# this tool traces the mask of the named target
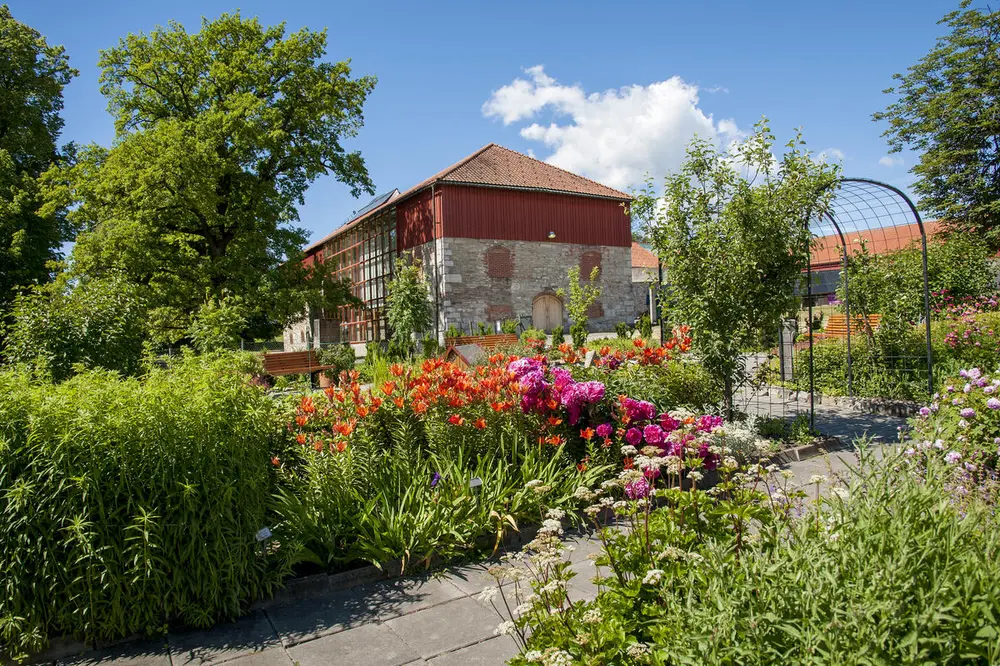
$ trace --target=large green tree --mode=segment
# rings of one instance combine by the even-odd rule
[[[919,152],[919,163],[911,169],[917,177],[914,188],[920,199],[921,208],[941,218],[954,228],[983,234],[994,248],[1000,246],[1000,83],[1000,12],[987,9],[970,9],[970,0],[964,0],[958,9],[946,15],[939,23],[949,27],[949,32],[938,39],[933,49],[904,73],[893,76],[899,83],[885,91],[898,97],[885,111],[874,114],[874,120],[889,123],[885,133],[892,151],[898,152],[907,147]]]
[[[61,46],[50,46],[39,32],[13,18],[7,6],[0,7],[0,317],[7,311],[16,291],[27,286],[48,282],[52,276],[48,262],[59,257],[58,249],[70,234],[63,211],[56,207],[40,215],[41,198],[37,178],[62,156],[56,143],[62,128],[63,89],[75,75]]]
[[[692,326],[693,347],[725,396],[726,417],[735,415],[734,395],[747,376],[743,353],[757,344],[763,334],[777,330],[783,317],[796,309],[796,291],[808,262],[811,239],[808,222],[828,205],[839,168],[811,158],[799,136],[789,142],[780,160],[773,155],[774,137],[765,119],[757,125],[754,133],[728,151],[721,151],[712,143],[697,138],[688,146],[687,157],[679,171],[666,177],[661,197],[650,182],[633,202],[632,215],[645,221],[654,246],[664,265],[667,283],[662,303],[667,320]]]
[[[206,297],[236,296],[247,307],[252,336],[269,336],[304,312],[307,303],[332,309],[347,292],[331,278],[330,265],[307,268],[300,262],[307,233],[294,225],[306,189],[316,178],[330,173],[357,194],[374,190],[361,155],[344,147],[343,141],[356,135],[363,123],[362,106],[376,83],[373,77],[352,78],[349,62],[324,62],[327,32],[304,30],[287,35],[284,25],[266,27],[237,13],[203,21],[200,32],[190,34],[178,23],[122,39],[116,47],[100,52],[101,86],[115,120],[116,138],[111,148],[87,146],[74,166],[48,175],[53,202],[77,204],[70,216],[83,227],[73,254],[74,270],[88,277],[121,270],[143,288],[155,333],[166,339],[182,337]]]

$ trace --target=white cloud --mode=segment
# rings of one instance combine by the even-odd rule
[[[499,119],[506,125],[531,119],[544,110],[551,112],[555,118],[546,125],[534,121],[519,131],[524,139],[539,142],[553,151],[545,159],[549,163],[620,189],[640,184],[647,173],[658,178],[680,166],[688,144],[694,135],[727,145],[746,136],[732,119],[715,120],[699,107],[699,88],[677,77],[645,85],[633,85],[600,93],[587,93],[580,85],[562,85],[545,73],[542,65],[525,69],[526,78],[519,78],[493,92],[481,109],[486,117]]]
[[[820,162],[827,162],[832,161],[843,162],[845,155],[842,150],[835,148],[828,148],[815,155],[815,161]]]
[[[899,157],[887,155],[882,157],[878,160],[879,165],[889,168],[892,168],[903,164],[903,159]]]

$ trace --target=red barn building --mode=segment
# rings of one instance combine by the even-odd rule
[[[631,223],[625,204],[631,199],[627,194],[492,143],[471,155],[404,192],[396,190],[377,197],[340,228],[306,248],[307,262],[335,260],[340,277],[351,280],[355,294],[366,303],[367,308],[342,308],[340,312],[313,313],[309,319],[285,331],[286,349],[302,348],[311,340],[320,343],[346,342],[361,343],[388,337],[385,315],[386,284],[391,280],[395,258],[408,252],[421,265],[429,284],[435,312],[434,332],[440,339],[449,325],[468,330],[471,323],[515,319],[545,330],[566,323],[565,308],[556,291],[567,286],[567,270],[577,265],[584,276],[597,266],[603,294],[590,311],[590,330],[611,330],[617,321],[630,320],[645,307],[645,284],[633,289]]]

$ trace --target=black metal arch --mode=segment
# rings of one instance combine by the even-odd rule
[[[899,188],[877,180],[865,178],[841,178],[819,190],[819,196],[831,189],[836,189],[827,209],[810,220],[809,227],[814,237],[839,239],[840,254],[839,259],[844,282],[847,329],[848,395],[852,395],[851,342],[851,305],[848,279],[849,237],[853,234],[875,241],[887,249],[901,249],[919,238],[922,253],[923,295],[928,391],[933,393],[933,358],[931,344],[930,309],[927,261],[927,236],[924,223],[913,201]],[[808,314],[811,324],[813,315],[813,251],[810,255],[807,284]],[[813,335],[809,335],[809,349],[810,394],[814,396],[813,355]],[[818,251],[821,258],[825,256],[834,257],[828,248],[819,247]],[[814,411],[810,400],[811,420]]]

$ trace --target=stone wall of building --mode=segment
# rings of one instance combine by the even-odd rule
[[[591,332],[612,331],[616,322],[633,320],[643,303],[636,304],[631,271],[631,247],[591,246],[550,242],[507,241],[461,238],[442,238],[415,248],[414,253],[422,261],[432,292],[437,291],[439,328],[443,332],[451,323],[466,330],[470,322],[488,322],[511,318],[523,318],[526,324],[531,323],[533,304],[537,297],[567,288],[567,271],[574,265],[585,269],[598,263],[601,269],[598,283],[603,291],[593,310],[589,325]],[[564,326],[569,326],[564,307]]]

